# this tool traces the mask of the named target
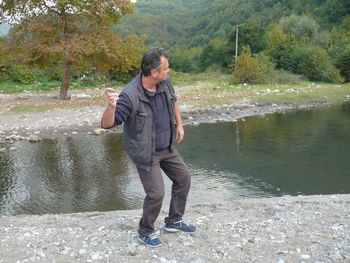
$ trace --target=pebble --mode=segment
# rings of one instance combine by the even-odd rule
[[[302,260],[303,259],[308,259],[312,257],[309,255],[301,255]]]
[[[100,129],[95,129],[94,132],[95,135],[100,135],[105,133],[108,131],[105,129],[98,128]]]
[[[198,121],[194,121],[191,123],[195,126],[199,126],[200,124]]]
[[[61,247],[63,248],[59,248],[58,253],[62,255],[68,255],[68,254],[70,250],[70,248],[68,247]]]

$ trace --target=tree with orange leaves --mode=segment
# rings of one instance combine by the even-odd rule
[[[129,0],[11,0],[0,1],[0,22],[6,22],[12,24],[12,29],[9,34],[9,39],[3,43],[2,48],[13,54],[12,62],[26,64],[46,68],[55,63],[62,63],[62,78],[60,92],[60,99],[68,99],[70,72],[72,67],[93,69],[101,71],[110,69],[125,72],[139,65],[142,39],[135,37],[131,37],[124,39],[112,32],[111,27],[113,23],[117,23],[121,17],[132,12],[134,4]]]

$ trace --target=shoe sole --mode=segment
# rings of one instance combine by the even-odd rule
[[[165,230],[169,232],[174,232],[172,233],[176,232],[180,232],[180,231],[184,233],[189,233],[189,234],[197,232],[195,231],[197,230],[190,232],[186,231],[182,231],[181,229],[174,228],[170,228],[164,227],[164,231]]]
[[[138,237],[138,241],[148,247],[157,248],[155,247],[159,247],[163,244],[161,243],[157,245],[150,245],[148,244],[143,240],[139,238]]]
[[[165,228],[163,229],[169,232],[177,232],[182,231],[180,229],[172,228],[163,227]]]

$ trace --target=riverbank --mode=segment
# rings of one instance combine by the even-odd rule
[[[181,85],[175,87],[180,102],[185,125],[196,125],[207,122],[235,121],[250,116],[257,116],[294,109],[326,106],[350,100],[349,84],[331,84],[304,82],[298,84],[240,85],[231,85],[228,76],[219,75],[212,79],[207,76],[200,76],[200,79],[206,77],[205,81],[199,80],[197,76],[193,76],[196,80],[191,83],[181,82]],[[100,127],[100,119],[105,107],[105,100],[103,96],[103,86],[91,89],[70,90],[71,99],[62,101],[57,98],[57,91],[41,92],[25,90],[20,93],[6,94],[0,92],[0,142],[10,142],[29,138],[30,134],[45,138],[55,138],[63,136],[90,135],[101,134]],[[121,92],[121,87],[115,87],[117,92]],[[120,127],[115,131],[120,132]]]
[[[91,90],[87,93],[73,93],[71,101],[60,101],[54,98],[54,93],[24,93],[13,95],[9,95],[0,97],[0,101],[2,106],[0,110],[0,142],[10,142],[28,139],[30,135],[34,135],[44,138],[55,138],[64,136],[85,135],[92,135],[101,134],[100,125],[100,120],[105,107],[98,104],[93,104],[94,96],[100,96],[101,90]],[[195,105],[198,100],[181,100],[181,108],[183,119],[185,125],[198,125],[202,123],[225,122],[230,122],[239,120],[249,116],[264,116],[264,115],[293,109],[319,107],[333,104],[327,100],[323,100],[305,104],[271,103],[258,103],[253,100],[244,97],[231,99],[228,103],[217,103],[212,105],[202,106]],[[40,110],[36,112],[14,113],[10,111],[13,107],[28,109],[33,109],[43,107],[48,107],[48,110]],[[121,127],[117,127],[111,131],[122,132]],[[180,87],[180,94],[185,89]],[[201,99],[205,101],[205,96]]]
[[[163,246],[158,248],[148,248],[137,242],[137,226],[142,210],[85,213],[54,215],[0,216],[0,262],[164,262],[171,263],[238,262],[284,263],[293,262],[350,262],[350,195],[331,195],[327,196],[286,196],[278,198],[239,200],[226,203],[200,204],[190,205],[187,209],[185,220],[198,226],[198,230],[195,234],[167,233],[162,230],[162,222],[167,210],[164,206],[156,224]]]

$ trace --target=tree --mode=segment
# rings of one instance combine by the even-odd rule
[[[293,50],[294,39],[291,35],[283,33],[280,27],[275,24],[271,24],[266,32],[266,36],[268,44],[268,49],[266,50],[266,54],[271,57],[277,68],[281,69],[282,68],[287,70],[291,70],[291,64],[292,64],[288,58],[290,57],[290,54]]]
[[[223,68],[228,66],[229,63],[230,65],[229,56],[227,56],[228,49],[227,48],[227,41],[220,39],[217,38],[212,40],[211,39],[210,43],[205,46],[204,47],[198,59],[198,70],[200,71],[204,71],[210,67],[210,66],[214,65],[219,68]]]
[[[304,15],[300,16],[293,14],[289,16],[281,18],[279,24],[280,27],[284,33],[292,35],[296,40],[301,41],[305,43],[311,43],[325,47],[328,45],[329,39],[328,34],[324,31],[320,31],[319,26],[317,22],[311,18]]]
[[[133,37],[124,40],[111,32],[112,23],[117,23],[123,15],[131,13],[133,9],[133,3],[128,0],[22,0],[0,1],[0,22],[6,21],[14,25],[9,35],[10,40],[4,44],[6,49],[15,53],[16,62],[39,66],[45,68],[55,63],[61,63],[63,70],[60,91],[60,99],[69,99],[68,92],[71,67],[84,68],[91,68],[97,70],[113,69],[122,71],[126,71],[135,66],[139,58],[140,45],[141,39]]]
[[[249,46],[251,49],[252,53],[258,53],[266,48],[265,25],[262,24],[262,19],[255,19],[251,18],[245,23],[239,26],[239,54],[243,48]],[[233,55],[234,51],[236,37],[236,28],[234,28],[230,34],[228,38],[228,44]]]

